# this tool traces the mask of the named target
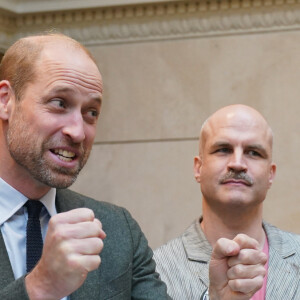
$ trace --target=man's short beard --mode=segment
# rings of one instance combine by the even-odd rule
[[[58,170],[59,175],[57,177],[50,168],[46,166],[45,162],[42,158],[41,160],[37,161],[37,165],[35,169],[28,169],[27,167],[28,172],[38,181],[45,184],[46,185],[55,188],[66,188],[72,185],[76,180],[79,173],[81,169],[82,168],[78,169],[76,173],[71,175],[66,173],[63,168],[58,168],[57,172]],[[16,158],[14,158],[19,164],[26,168],[26,166],[22,165],[22,163],[17,161]],[[61,174],[65,174],[64,178],[62,178]],[[59,176],[60,178],[56,178]]]
[[[47,164],[43,157],[34,155],[30,152],[24,153],[21,147],[14,148],[14,140],[11,140],[8,135],[7,141],[10,154],[17,164],[23,167],[33,178],[42,183],[48,186],[56,188],[66,188],[72,185],[76,181],[77,177],[83,166],[80,166],[76,171],[71,174],[65,169],[61,167],[56,167],[54,171]]]

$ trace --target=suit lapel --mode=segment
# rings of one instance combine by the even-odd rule
[[[71,210],[75,208],[84,207],[84,202],[83,198],[80,197],[79,194],[72,193],[71,191],[67,190],[63,190],[57,189],[56,196],[56,202],[55,200],[56,208],[58,213],[65,212]]]
[[[13,272],[8,255],[5,244],[3,238],[1,230],[0,233],[0,260],[1,264],[0,281],[0,285],[2,288],[6,286],[15,280]]]

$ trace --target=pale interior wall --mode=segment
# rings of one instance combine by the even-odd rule
[[[98,61],[104,80],[104,102],[95,145],[90,160],[72,189],[104,201],[108,201],[126,207],[138,221],[149,240],[151,247],[156,247],[180,234],[193,220],[201,214],[201,197],[199,187],[193,180],[193,156],[197,154],[198,148],[197,138],[201,124],[207,116],[222,106],[234,103],[244,103],[252,106],[265,115],[275,133],[274,158],[278,166],[277,177],[265,203],[265,219],[270,222],[284,229],[300,233],[300,207],[298,192],[300,162],[298,156],[300,141],[298,137],[300,106],[298,99],[300,94],[300,31],[282,32],[175,40],[89,47]]]

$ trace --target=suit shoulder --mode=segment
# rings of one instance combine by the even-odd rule
[[[100,201],[92,198],[73,191],[68,189],[61,189],[57,191],[57,198],[61,199],[58,204],[64,207],[63,211],[68,210],[75,208],[82,207],[86,207],[92,209],[96,215],[99,214],[102,216],[107,214],[112,215],[110,214],[115,214],[120,215],[129,214],[127,210],[124,208],[104,201]]]

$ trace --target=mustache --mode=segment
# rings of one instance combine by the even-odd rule
[[[253,180],[248,174],[243,171],[239,172],[231,170],[228,172],[220,178],[220,181],[219,181],[221,184],[226,182],[228,180],[232,179],[239,180],[243,180],[246,184],[251,185],[253,185],[254,181]]]

